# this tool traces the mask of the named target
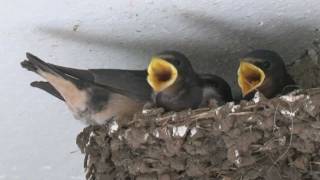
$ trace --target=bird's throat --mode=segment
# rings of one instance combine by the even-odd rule
[[[238,83],[241,89],[243,97],[244,96],[245,96],[256,89],[260,86],[261,86],[264,81],[265,77],[265,74],[262,69],[250,63],[241,61],[240,64],[238,71]]]
[[[178,76],[178,74],[177,70],[174,65],[173,65],[165,60],[155,57],[153,57],[148,67],[148,75],[147,80],[149,84],[155,92],[159,92],[164,90],[174,84]]]

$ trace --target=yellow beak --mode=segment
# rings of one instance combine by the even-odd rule
[[[157,57],[153,57],[148,67],[147,72],[148,70],[148,75],[147,80],[149,84],[153,89],[156,93],[162,91],[172,85],[176,80],[178,76],[178,74],[177,70],[174,65],[162,59]]]
[[[237,75],[238,73],[238,83],[241,89],[243,97],[244,96],[245,96],[259,87],[264,81],[265,77],[265,73],[258,67],[252,64],[247,62],[241,61],[238,70]]]

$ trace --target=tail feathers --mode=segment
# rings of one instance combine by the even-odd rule
[[[37,73],[37,69],[30,61],[26,60],[25,60],[20,63],[22,67],[30,71],[35,72]]]
[[[41,59],[32,54],[27,52],[26,55],[28,60],[21,62],[22,67],[34,72],[38,73],[37,70],[41,70],[53,74],[61,76],[66,79],[71,80],[68,78],[72,77],[72,79],[77,79],[83,81],[94,82],[94,77],[90,71],[72,68],[65,67],[56,65],[42,61]]]
[[[37,57],[29,53],[26,54],[28,60],[26,60],[21,63],[22,67],[34,72],[38,74],[44,78],[48,82],[35,82],[31,83],[31,86],[39,88],[58,98],[67,102],[70,106],[70,108],[76,109],[76,107],[81,106],[74,97],[77,96],[80,98],[85,99],[85,97],[81,97],[85,94],[82,90],[86,85],[86,83],[79,80],[70,76],[65,74],[53,66],[43,61]]]
[[[46,72],[52,74],[59,76],[63,76],[63,73],[60,72],[52,66],[43,61],[39,58],[30,53],[28,53],[27,51],[26,56],[28,60],[27,61],[29,64],[29,66],[33,66],[31,70],[36,69],[36,72],[40,73],[40,71]]]
[[[89,70],[85,70],[72,68],[61,66],[55,65],[50,63],[46,63],[52,67],[54,67],[65,74],[70,75],[68,76],[76,77],[78,79],[84,80],[86,81],[93,82],[95,81],[95,77],[94,76]]]
[[[49,72],[53,74],[56,74],[50,66],[46,63],[37,57],[33,55],[32,54],[27,52],[26,54],[27,60],[22,61],[21,64],[22,67],[28,70],[39,74],[40,75],[41,75],[40,71]]]
[[[80,80],[79,82],[77,78],[76,78],[67,74],[66,74],[55,67],[55,66],[45,62],[39,58],[32,54],[27,52],[26,55],[26,56],[28,60],[26,60],[21,63],[22,67],[34,72],[38,73],[41,76],[48,80],[47,77],[45,77],[44,73],[50,74],[57,77],[61,77],[61,78],[69,81],[78,86],[81,86]]]
[[[65,101],[65,100],[62,96],[50,83],[42,81],[35,81],[30,84],[33,87],[35,87],[43,90],[59,99],[63,101]]]
[[[47,63],[35,56],[30,53],[26,53],[27,58],[28,60],[21,62],[21,66],[26,69],[34,72],[45,78],[53,87],[55,89],[64,97],[65,97],[66,92],[60,92],[66,88],[61,87],[67,85],[62,81],[66,82],[68,81],[72,84],[79,90],[89,86],[101,87],[107,91],[114,93],[120,94],[134,99],[139,101],[142,100],[130,91],[117,88],[105,84],[101,85],[94,82],[89,79],[94,77],[89,77],[85,72],[85,70],[78,70],[55,65]],[[38,87],[41,89],[46,90],[45,88]],[[87,78],[82,79],[85,75]],[[47,88],[47,85],[44,86]]]

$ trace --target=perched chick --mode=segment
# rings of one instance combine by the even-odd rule
[[[198,75],[193,69],[191,64],[185,55],[175,51],[165,51],[158,54],[152,58],[148,68],[148,75],[147,80],[153,90],[153,103],[159,107],[163,107],[165,110],[179,111],[190,108],[193,109],[205,106],[208,106],[208,102],[213,98],[219,106],[231,100],[231,91],[229,85],[221,78],[217,76],[208,74]]]
[[[284,94],[289,92],[295,89],[295,83],[287,72],[283,59],[274,51],[266,50],[260,49],[262,50],[255,50],[247,54],[240,59],[240,65],[238,69],[238,84],[241,89],[244,98],[251,97],[254,92],[257,91],[261,92],[265,97],[270,98],[274,97],[279,94]]]
[[[89,124],[104,124],[111,119],[122,119],[120,120],[130,119],[135,112],[141,111],[143,106],[146,102],[150,101],[151,89],[145,79],[147,75],[145,70],[138,71],[130,70],[104,69],[100,69],[82,70],[58,66],[44,62],[37,57],[27,52],[27,60],[21,62],[22,67],[38,74],[48,81],[32,82],[31,85],[41,89],[64,101],[76,119],[82,120]]]

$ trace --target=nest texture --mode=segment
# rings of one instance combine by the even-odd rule
[[[253,101],[244,101],[237,105],[230,103],[218,108],[190,110],[177,113],[173,112],[162,114],[156,110],[135,115],[132,121],[121,127],[114,120],[105,126],[91,126],[84,129],[77,139],[77,144],[86,156],[85,160],[86,178],[92,180],[119,179],[159,179],[163,180],[176,179],[241,179],[245,180],[254,179],[266,179],[270,180],[285,179],[320,179],[320,121],[319,117],[320,107],[320,89],[297,91],[287,95],[268,100],[257,93]]]

